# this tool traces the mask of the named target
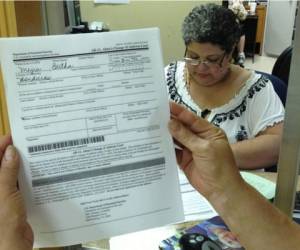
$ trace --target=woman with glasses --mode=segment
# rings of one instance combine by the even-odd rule
[[[242,169],[256,169],[269,167],[277,163],[279,153],[284,115],[284,108],[269,79],[262,75],[235,65],[231,64],[233,51],[240,38],[240,29],[233,12],[227,8],[214,4],[206,4],[194,8],[185,18],[182,27],[182,34],[186,47],[183,60],[172,63],[165,68],[166,78],[170,99],[185,106],[189,109],[225,131],[231,145],[237,165]]]

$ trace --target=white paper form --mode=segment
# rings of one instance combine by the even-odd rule
[[[207,200],[197,191],[193,188],[187,179],[184,173],[178,168],[178,172],[180,184],[180,188],[182,196],[184,210],[185,220],[186,221],[203,220],[208,219],[217,215],[217,213]]]
[[[178,167],[178,172],[183,203],[184,209],[185,221],[204,220],[211,218],[218,215],[214,208],[210,204],[206,199],[206,198],[193,188],[182,171]],[[255,170],[253,173],[248,172],[240,171],[242,178],[249,184],[259,191],[265,198],[270,199],[274,198],[276,185],[272,182],[266,179],[255,174]]]
[[[35,247],[69,245],[163,225],[183,220],[183,212],[172,140],[166,127],[169,117],[168,97],[165,88],[163,67],[158,28],[140,30],[56,36],[0,39],[1,66],[4,78],[13,141],[21,154],[23,165],[20,177],[20,188],[26,198],[30,222],[35,232]]]

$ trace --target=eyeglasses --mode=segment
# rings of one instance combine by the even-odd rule
[[[226,52],[224,52],[221,56],[221,57],[216,60],[204,59],[195,59],[187,57],[184,57],[184,62],[192,66],[197,66],[201,64],[203,64],[208,67],[222,67],[222,64],[224,59],[226,55]]]

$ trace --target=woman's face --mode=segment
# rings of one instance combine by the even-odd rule
[[[222,80],[227,73],[231,57],[231,55],[226,54],[226,52],[219,47],[210,43],[203,43],[191,42],[187,47],[185,58],[186,65],[190,76],[197,84],[205,86],[210,86],[215,84]],[[197,60],[203,61],[197,65]],[[191,59],[197,59],[195,60],[188,60]]]

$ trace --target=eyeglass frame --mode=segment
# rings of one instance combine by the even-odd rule
[[[186,47],[183,60],[188,64],[195,67],[200,65],[203,64],[207,67],[210,67],[218,65],[221,69],[222,65],[222,64],[227,53],[226,52],[225,50],[221,58],[220,62],[211,62],[206,59],[205,60],[201,59],[195,59],[187,57],[185,57],[187,52],[187,48]],[[188,61],[190,60],[191,62],[191,60],[197,64],[193,64]]]

